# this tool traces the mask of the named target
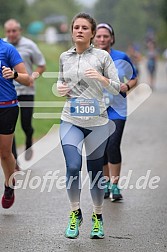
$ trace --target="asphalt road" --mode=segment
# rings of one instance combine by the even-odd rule
[[[129,182],[125,184],[125,179],[122,178],[122,185],[127,186],[122,192],[124,199],[122,203],[112,203],[109,199],[104,201],[104,215],[105,239],[101,240],[93,240],[89,239],[91,224],[92,205],[88,187],[88,182],[83,186],[81,201],[81,206],[83,213],[84,222],[80,230],[80,235],[78,239],[74,240],[64,238],[64,231],[68,220],[69,206],[62,176],[65,174],[64,161],[60,146],[59,144],[55,149],[49,147],[50,152],[37,162],[19,175],[17,185],[23,181],[21,188],[16,190],[16,201],[12,208],[5,210],[0,207],[0,252],[28,252],[32,251],[37,252],[69,251],[73,252],[98,251],[129,252],[133,251],[138,252],[163,252],[167,251],[167,199],[166,195],[167,189],[167,94],[167,82],[164,65],[159,62],[156,80],[156,88],[146,101],[141,104],[129,117],[126,126],[122,142],[123,160],[122,175],[129,178]],[[45,187],[45,178],[48,171],[51,175],[56,171],[57,175],[53,187],[48,179]],[[142,64],[140,83],[144,82],[147,83],[147,77]],[[0,193],[3,194],[3,176],[0,177]],[[83,163],[84,176],[86,176],[85,162]],[[141,91],[136,91],[139,96]],[[135,99],[135,94],[130,100]],[[38,153],[34,153],[35,158]],[[43,144],[39,144],[41,148]]]

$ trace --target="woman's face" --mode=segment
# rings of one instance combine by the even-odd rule
[[[79,44],[90,44],[90,40],[94,37],[94,35],[91,28],[92,28],[92,27],[89,21],[83,18],[79,18],[75,20],[73,25],[72,36],[74,43]]]
[[[109,29],[104,28],[100,28],[96,31],[96,35],[94,41],[96,46],[101,49],[106,50],[110,50],[111,46],[111,45],[113,42],[113,38],[108,30]]]

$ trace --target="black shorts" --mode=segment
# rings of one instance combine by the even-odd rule
[[[121,162],[122,161],[121,148],[120,148],[122,136],[126,120],[116,119],[111,121],[115,122],[116,128],[112,135],[109,137],[107,145],[105,152],[104,159],[104,164],[105,166],[108,162],[112,164],[117,164]]]
[[[8,135],[14,133],[17,120],[18,116],[19,110],[18,106],[13,106],[15,107],[1,108],[0,109],[0,134],[4,135]]]

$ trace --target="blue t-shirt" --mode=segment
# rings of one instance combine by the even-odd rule
[[[0,102],[11,101],[17,99],[17,95],[15,89],[15,87],[13,83],[13,79],[7,79],[3,78],[2,73],[2,67],[4,66],[9,67],[12,69],[18,64],[22,62],[24,62],[23,61],[17,50],[16,50],[14,46],[0,39]],[[5,107],[17,106],[15,105],[17,104],[11,104],[9,105],[0,105],[0,108]]]
[[[127,104],[126,93],[124,93],[120,92],[118,95],[114,95],[110,94],[106,91],[104,91],[104,99],[107,106],[108,106],[107,110],[109,119],[111,120],[115,119],[119,119],[126,120],[127,112]],[[120,82],[125,83],[127,83],[128,80],[135,79],[137,75],[136,72],[136,71],[129,57],[123,52],[117,50],[111,49],[110,53],[111,57],[113,60],[115,65],[118,72],[118,76],[120,80]]]

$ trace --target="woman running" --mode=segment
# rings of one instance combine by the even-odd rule
[[[90,179],[90,190],[93,203],[92,228],[90,238],[104,238],[102,212],[102,208],[104,197],[104,187],[100,186],[100,182],[103,177],[103,157],[109,133],[108,121],[106,108],[103,99],[103,88],[115,95],[119,94],[120,85],[116,70],[113,61],[108,53],[99,49],[94,48],[91,43],[96,33],[96,22],[92,17],[84,13],[80,13],[73,18],[71,28],[74,47],[63,53],[60,57],[60,71],[57,85],[58,91],[61,96],[66,96],[67,100],[64,106],[61,118],[60,135],[62,147],[66,163],[66,173],[67,181],[66,186],[71,208],[69,222],[65,232],[66,238],[76,238],[79,234],[79,227],[82,222],[82,213],[80,207],[80,194],[81,190],[80,181],[80,175],[82,163],[82,149],[83,143],[85,143],[87,166]]]
[[[111,197],[112,201],[123,199],[119,189],[118,184],[120,176],[121,167],[121,163],[122,159],[120,146],[123,132],[126,120],[127,112],[127,103],[126,94],[130,89],[136,85],[137,81],[136,72],[128,56],[123,52],[111,48],[115,42],[115,36],[114,31],[110,24],[102,23],[97,25],[97,29],[95,39],[95,43],[97,47],[107,51],[110,55],[118,71],[118,75],[121,83],[120,92],[118,96],[114,96],[104,91],[104,95],[108,108],[107,110],[109,119],[115,123],[116,128],[113,134],[109,138],[104,158],[104,175],[108,177],[107,185],[105,188],[105,198]]]

